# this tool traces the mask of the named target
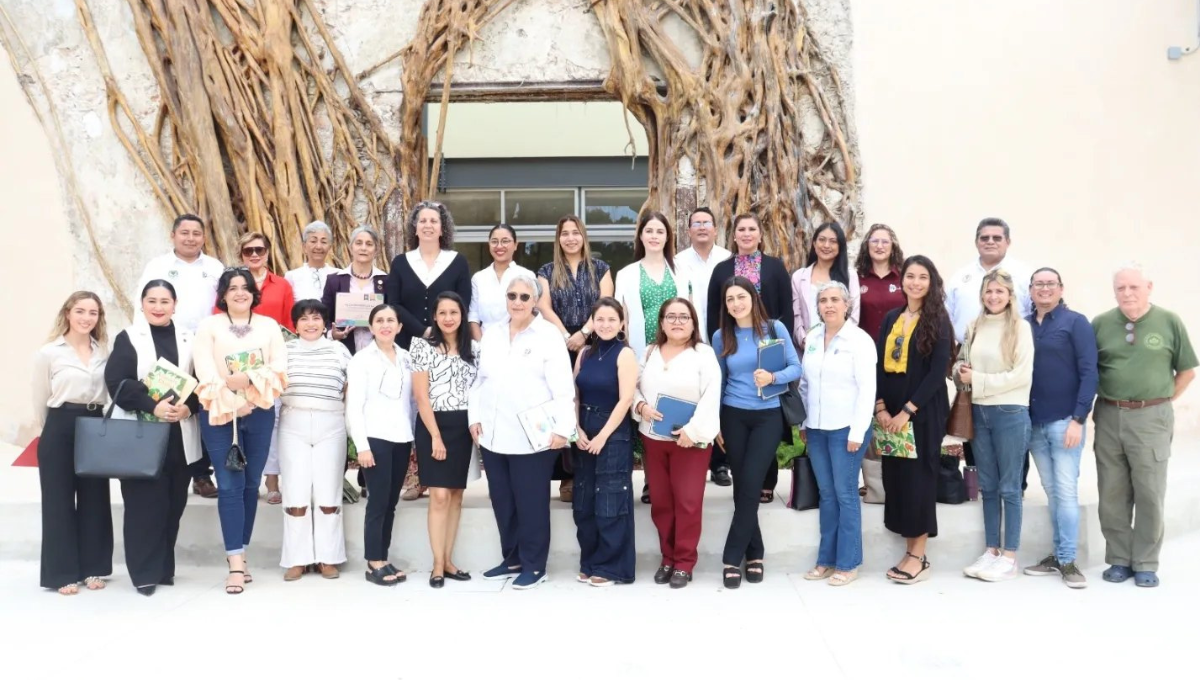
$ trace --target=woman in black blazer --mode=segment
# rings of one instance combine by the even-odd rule
[[[724,283],[736,275],[744,277],[754,283],[768,317],[779,321],[787,328],[792,328],[794,316],[791,280],[786,267],[781,259],[761,253],[762,233],[757,217],[751,214],[739,214],[733,222],[734,255],[716,265],[709,283],[707,324],[708,338],[713,337],[725,312],[725,301],[720,297]],[[759,501],[766,503],[774,501],[774,490],[778,480],[778,467],[773,465],[769,467]],[[728,479],[728,467],[722,447],[714,446],[710,466],[715,480],[722,470]],[[784,441],[791,443],[791,428],[785,428]]]
[[[369,227],[361,226],[352,231],[350,235],[350,244],[351,264],[343,270],[332,273],[327,277],[321,301],[331,313],[336,313],[336,294],[350,292],[384,294],[387,275],[373,264],[379,251],[380,241],[378,234]],[[335,326],[331,331],[333,339],[342,342],[352,355],[359,349],[369,346],[373,340],[369,328],[340,328]]]
[[[465,257],[452,250],[455,225],[445,204],[424,200],[415,206],[410,214],[405,232],[406,252],[393,258],[385,286],[385,301],[397,308],[402,326],[395,343],[407,350],[413,337],[423,337],[431,323],[438,294],[448,291],[457,293],[468,309],[471,301],[471,274]]]

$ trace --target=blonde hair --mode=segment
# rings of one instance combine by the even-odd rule
[[[76,291],[67,298],[56,317],[49,339],[54,340],[67,334],[70,330],[69,314],[72,308],[82,300],[92,300],[98,305],[98,319],[90,334],[100,345],[107,345],[106,318],[103,303],[97,295],[90,291]]]
[[[558,221],[555,232],[553,251],[553,264],[550,283],[552,289],[559,290],[569,287],[570,283],[570,270],[560,242],[561,234],[566,223],[574,223],[580,232],[582,239],[582,245],[580,253],[581,261],[577,278],[581,281],[589,281],[592,289],[599,290],[599,281],[592,258],[585,224],[580,218],[574,215],[568,215],[563,217]]]
[[[1009,273],[1002,269],[996,269],[986,274],[982,280],[980,290],[981,313],[971,325],[968,336],[969,341],[973,339],[980,319],[989,314],[983,301],[984,293],[990,283],[999,283],[1008,290],[1010,297],[1004,312],[1004,327],[1001,343],[1002,356],[1010,366],[1015,365],[1016,359],[1019,327],[1022,320],[1017,309],[1017,299],[1013,279]]]

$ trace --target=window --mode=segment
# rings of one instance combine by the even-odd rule
[[[556,225],[559,219],[565,215],[576,214],[576,191],[572,189],[556,189],[552,190],[504,190],[504,213],[506,217],[504,221],[514,226]]]
[[[583,189],[584,201],[583,218],[586,224],[609,225],[636,225],[638,216],[648,196],[647,189]]]

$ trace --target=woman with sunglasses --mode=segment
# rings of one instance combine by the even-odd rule
[[[953,329],[945,307],[945,296],[942,279],[933,263],[923,255],[908,257],[901,269],[901,280],[907,304],[884,315],[877,347],[877,397],[874,407],[874,418],[879,427],[893,434],[904,432],[910,423],[916,458],[883,456],[883,484],[885,489],[884,518],[885,528],[906,538],[905,557],[887,572],[887,577],[897,583],[912,584],[929,578],[930,563],[926,558],[926,539],[937,536],[936,499],[941,447],[949,411],[949,401],[945,381],[950,359]]]
[[[1033,375],[1034,345],[1030,324],[1019,314],[1013,279],[1005,270],[996,269],[983,276],[980,294],[983,311],[969,327],[964,344],[965,360],[957,362],[954,372],[955,381],[971,390],[974,432],[972,447],[978,472],[983,505],[986,544],[985,552],[963,571],[966,576],[987,581],[1010,580],[1020,574],[1015,555],[1020,543],[1023,508],[1021,487],[1025,458],[1031,436],[1029,401]],[[1001,518],[1005,523],[1001,540]]]
[[[468,420],[473,440],[479,445],[487,475],[491,502],[499,530],[502,562],[482,575],[487,580],[514,579],[513,589],[532,589],[545,581],[550,538],[549,486],[555,462],[576,430],[575,388],[566,347],[557,328],[536,314],[540,292],[536,279],[522,272],[509,283],[506,295],[510,322],[488,328],[480,345],[479,371],[468,396]]]
[[[776,452],[785,428],[779,396],[765,396],[762,389],[771,386],[785,386],[801,377],[801,366],[791,339],[790,330],[780,322],[768,318],[754,284],[744,277],[736,276],[723,283],[725,304],[720,317],[720,328],[711,341],[722,371],[723,387],[720,415],[721,433],[718,437],[728,454],[733,481],[734,512],[723,552],[725,588],[739,588],[743,577],[742,566],[745,562],[745,579],[751,583],[761,583],[764,577],[764,547],[758,519],[761,483],[771,467],[777,467]],[[761,345],[772,339],[782,341],[786,367],[773,373],[758,367],[758,350]]]

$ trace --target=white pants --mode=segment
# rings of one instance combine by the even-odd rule
[[[280,422],[282,407],[281,400],[277,398],[275,401],[275,420],[272,433],[271,443],[269,449],[268,457],[263,475],[280,475],[279,447]]]
[[[346,450],[346,434],[344,412],[307,410],[283,407],[279,426],[282,506],[284,513],[284,529],[281,566],[286,568],[316,563],[339,564],[346,561],[344,528],[341,508]],[[295,516],[287,513],[288,508],[306,508],[303,516]],[[335,507],[337,511],[327,515],[321,507]]]

